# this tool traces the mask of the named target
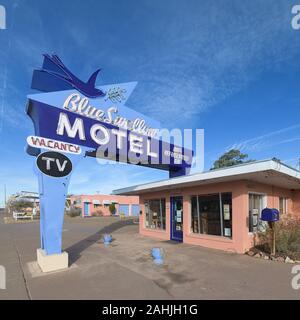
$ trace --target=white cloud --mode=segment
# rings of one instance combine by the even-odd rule
[[[299,140],[299,137],[287,138],[283,137],[285,133],[295,130],[300,128],[300,124],[296,124],[291,126],[279,129],[253,138],[238,142],[226,147],[226,150],[235,149],[246,152],[255,152],[274,146],[287,143],[292,142]]]

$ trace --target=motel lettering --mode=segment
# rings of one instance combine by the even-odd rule
[[[89,136],[94,142],[100,146],[109,144],[112,135],[116,137],[116,148],[119,150],[124,148],[125,142],[128,138],[130,152],[137,153],[141,155],[145,154],[146,155],[154,158],[158,158],[158,153],[151,149],[151,140],[147,137],[136,134],[132,132],[127,133],[127,131],[118,129],[109,129],[100,123],[95,123],[97,124],[92,125],[89,132]],[[85,141],[87,136],[83,120],[80,118],[76,118],[72,126],[67,113],[60,112],[56,134],[62,136],[66,134],[68,137],[73,138],[78,137],[80,140]]]

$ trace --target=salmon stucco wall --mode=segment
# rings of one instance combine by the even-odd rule
[[[290,211],[296,218],[300,219],[300,190],[296,190],[292,191],[292,203],[290,205]]]

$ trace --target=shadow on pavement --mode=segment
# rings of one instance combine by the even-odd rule
[[[80,257],[82,252],[92,245],[93,244],[100,240],[101,240],[102,236],[107,233],[109,234],[126,226],[130,225],[134,225],[134,220],[132,219],[127,219],[125,220],[120,220],[104,227],[99,230],[95,233],[83,239],[71,246],[65,249],[68,252],[70,265],[76,262]]]

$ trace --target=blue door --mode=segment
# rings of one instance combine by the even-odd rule
[[[132,206],[131,204],[131,215],[134,216],[139,216],[140,209],[139,205],[137,205],[133,204]]]
[[[84,202],[84,216],[89,216],[89,203],[88,202]]]
[[[124,214],[125,216],[129,216],[129,205],[121,204],[119,206],[119,215]]]
[[[183,199],[182,195],[177,197],[171,197],[171,219],[170,223],[171,227],[171,240],[179,241],[182,242],[183,240]]]

